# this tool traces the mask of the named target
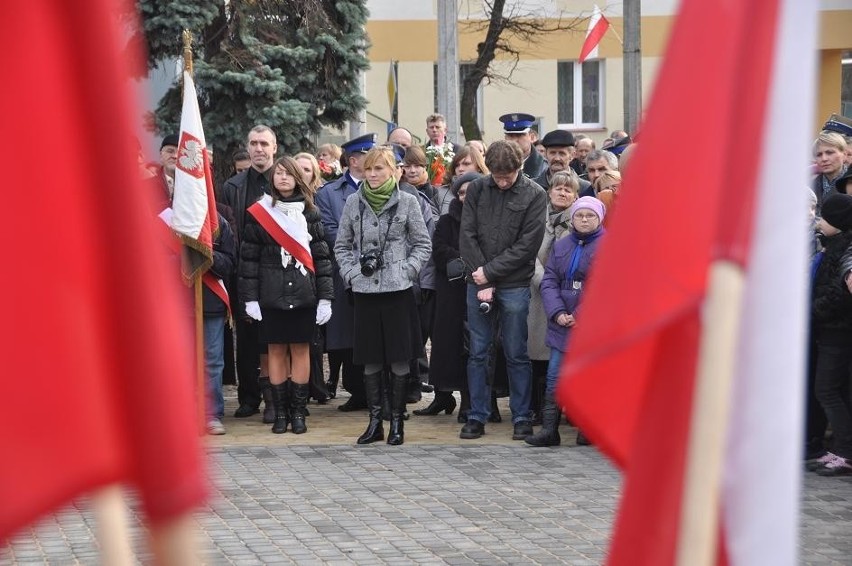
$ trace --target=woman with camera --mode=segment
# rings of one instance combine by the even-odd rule
[[[332,266],[320,216],[314,204],[313,194],[304,181],[298,164],[291,157],[281,157],[273,167],[272,183],[274,191],[248,208],[240,256],[239,279],[240,299],[245,302],[247,315],[259,322],[259,339],[268,345],[268,363],[275,416],[272,433],[284,433],[291,424],[293,434],[307,433],[305,418],[309,390],[310,360],[310,344],[316,325],[326,324],[331,316],[331,301],[333,297]]]
[[[431,243],[417,198],[400,190],[394,176],[397,166],[393,150],[387,147],[373,147],[364,158],[365,179],[357,192],[347,199],[339,225],[334,251],[343,281],[353,291],[355,316],[354,363],[364,365],[364,383],[370,419],[367,429],[357,440],[357,444],[367,444],[385,439],[382,421],[382,373],[386,365],[391,367],[391,427],[387,440],[388,444],[399,445],[404,442],[403,420],[410,360],[420,355],[422,349],[416,305],[412,285],[431,253]]]

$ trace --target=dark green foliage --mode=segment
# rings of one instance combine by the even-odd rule
[[[341,127],[367,105],[360,93],[358,75],[370,65],[365,54],[369,45],[364,26],[368,14],[365,0],[231,0],[227,8],[222,0],[138,0],[151,68],[159,61],[176,59],[182,54],[181,31],[185,28],[193,32],[195,78],[207,140],[217,151],[217,169],[226,165],[233,150],[242,145],[250,128],[260,122],[276,131],[280,154],[309,149],[323,126]],[[176,84],[161,101],[156,111],[156,126],[161,133],[175,131],[180,120],[181,86]]]

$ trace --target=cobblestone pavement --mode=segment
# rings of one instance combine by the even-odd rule
[[[453,416],[411,418],[405,446],[355,446],[353,439],[367,421],[364,412],[340,417],[334,403],[321,407],[312,404],[311,431],[305,435],[273,435],[253,420],[226,419],[229,434],[210,443],[211,472],[217,488],[208,508],[198,514],[206,564],[264,564],[554,564],[589,565],[602,563],[619,490],[619,474],[591,447],[532,448],[511,440],[508,423],[487,426],[488,435],[477,441],[457,442],[458,426]],[[807,473],[803,490],[801,564],[852,565],[852,478],[823,478]],[[48,518],[0,552],[0,564],[97,564],[94,522],[84,499]],[[134,544],[141,549],[144,534],[134,510],[132,514]],[[335,433],[319,431],[325,421],[327,428],[344,427]],[[572,429],[562,427],[570,441]],[[336,436],[336,443],[320,442]],[[433,428],[444,432],[424,434]]]

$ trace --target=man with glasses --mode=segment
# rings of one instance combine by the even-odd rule
[[[534,273],[535,259],[544,235],[547,196],[545,190],[522,174],[524,158],[520,146],[512,141],[496,141],[488,149],[484,159],[492,175],[474,181],[469,185],[462,216],[460,239],[461,257],[470,273],[467,295],[467,308],[470,337],[468,376],[471,404],[467,422],[459,433],[462,439],[476,439],[484,434],[484,426],[491,412],[491,389],[487,381],[489,350],[496,333],[495,317],[499,322],[508,375],[514,440],[522,440],[532,433],[530,410],[532,373],[527,347],[527,320],[530,298],[530,282]]]

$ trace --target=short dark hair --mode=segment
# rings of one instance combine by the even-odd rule
[[[508,140],[497,140],[490,145],[486,151],[485,160],[486,165],[491,173],[503,174],[507,174],[515,172],[521,169],[523,162],[523,153],[520,147],[516,142]]]
[[[243,149],[237,149],[232,155],[232,162],[242,161],[251,159],[247,150]]]

